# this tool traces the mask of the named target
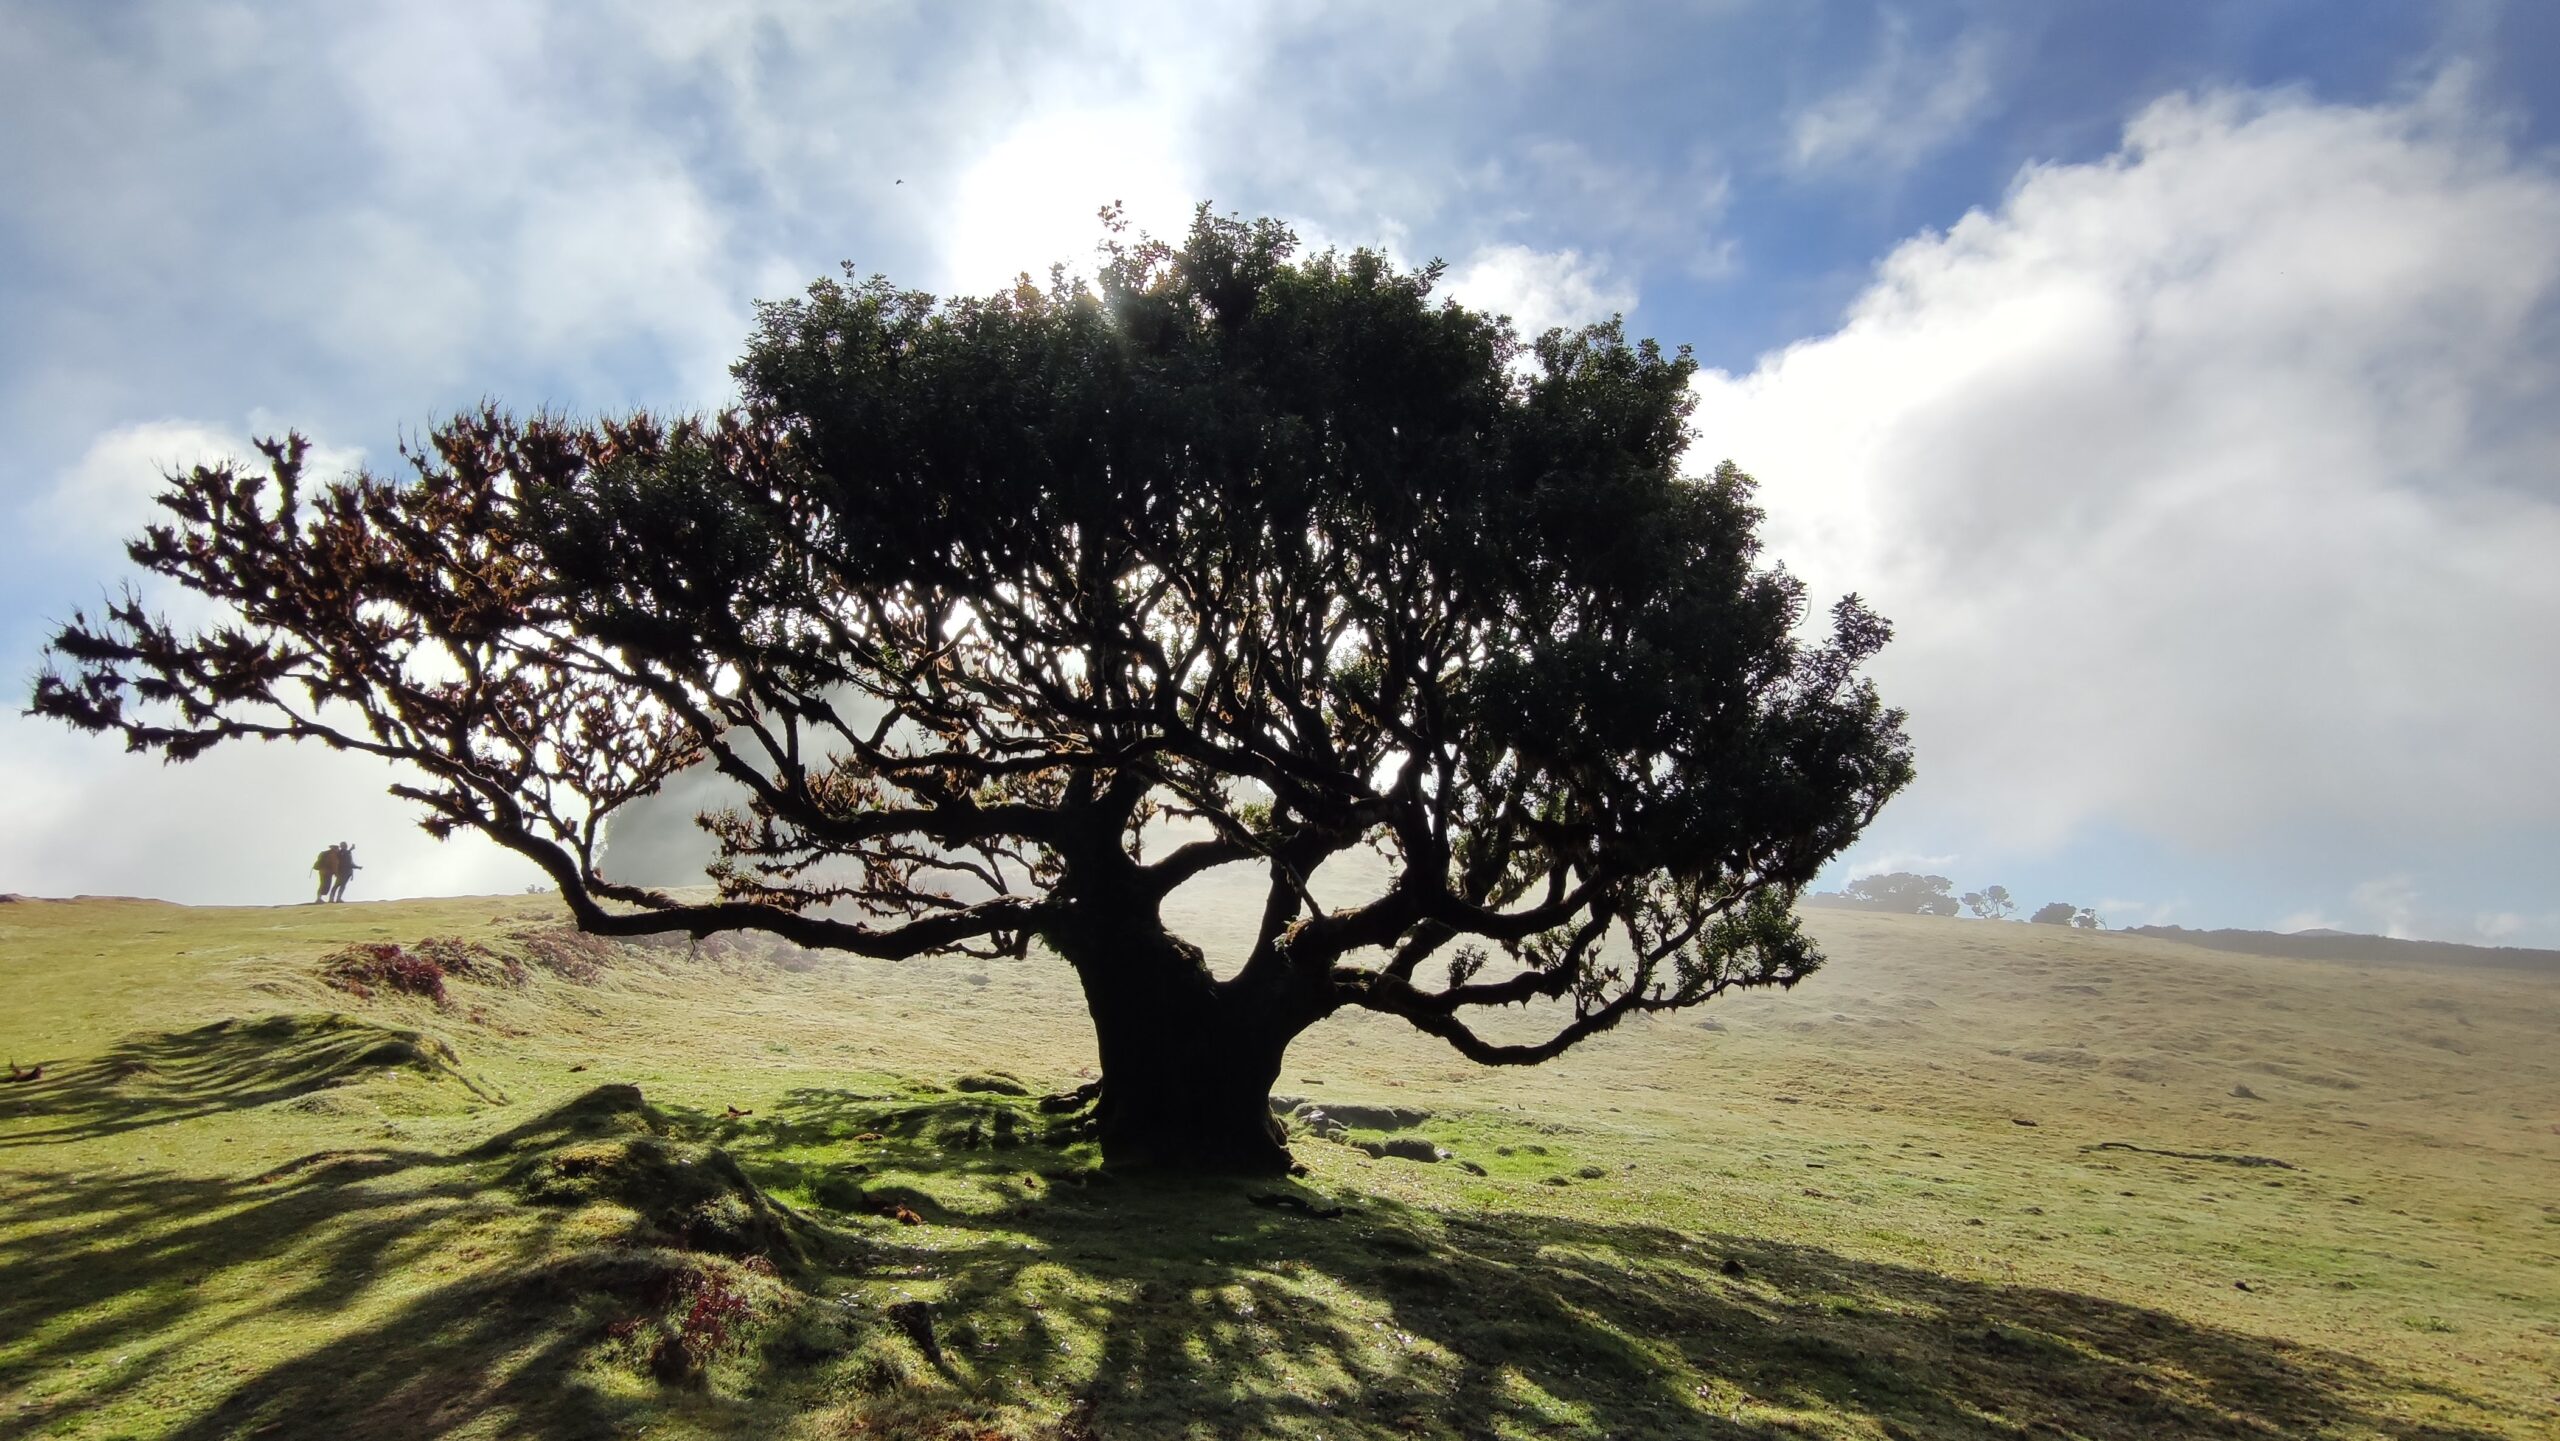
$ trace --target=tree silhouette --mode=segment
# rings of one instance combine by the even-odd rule
[[[1959,903],[1951,892],[1951,881],[1942,876],[1895,872],[1859,878],[1846,884],[1840,894],[1844,900],[1861,908],[1908,914],[1953,916],[1959,914]]]
[[[1606,324],[1519,342],[1505,320],[1431,300],[1438,265],[1407,273],[1368,251],[1299,258],[1287,229],[1203,210],[1180,246],[1110,231],[1097,276],[947,302],[852,274],[760,308],[733,409],[696,419],[461,416],[402,452],[408,473],[309,484],[301,438],[263,443],[265,474],[223,464],[171,476],[164,522],[128,547],[138,565],[230,608],[230,621],[184,634],[127,595],[55,636],[33,709],[181,762],[238,738],[307,740],[404,762],[430,831],[476,830],[539,864],[583,928],[615,936],[751,929],[874,958],[1053,949],[1080,977],[1102,1057],[1092,1120],[1112,1162],[1270,1172],[1289,1161],[1265,1101],[1291,1039],[1346,1006],[1397,1016],[1483,1064],[1539,1063],[1631,1016],[1694,1005],[1736,986],[1792,985],[1821,961],[1788,906],[1913,774],[1901,720],[1856,672],[1890,631],[1852,595],[1810,641],[1802,585],[1758,563],[1753,482],[1730,466],[1682,477],[1692,361]],[[598,844],[615,811],[691,767],[712,767],[746,797],[715,816],[717,900],[688,901],[604,874]],[[1166,895],[1213,866],[1265,872],[1251,953],[1225,978],[1160,918]],[[1321,906],[1309,882],[1328,857],[1367,844],[1388,858],[1391,880],[1358,904]],[[1542,1027],[1481,1033],[1473,1017],[1524,1004]]]
[[[2081,911],[2071,903],[2061,902],[2051,902],[2041,907],[2029,917],[2030,921],[2038,924],[2073,925]]]
[[[2003,919],[2015,912],[2016,904],[2004,886],[1992,885],[1979,892],[1967,892],[1961,897],[1962,905],[1978,918],[1991,919]]]

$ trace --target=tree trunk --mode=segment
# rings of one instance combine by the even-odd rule
[[[1196,948],[1164,932],[1150,909],[1141,916],[1114,917],[1111,924],[1064,927],[1049,938],[1079,974],[1096,1030],[1103,1076],[1094,1117],[1107,1166],[1248,1175],[1283,1175],[1292,1163],[1283,1130],[1270,1111],[1269,1098],[1289,1042],[1305,1024],[1280,1007],[1215,979]]]

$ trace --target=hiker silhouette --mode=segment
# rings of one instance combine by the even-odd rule
[[[319,853],[312,868],[319,878],[315,903],[343,901],[346,887],[358,865],[353,859],[352,843],[341,842]]]

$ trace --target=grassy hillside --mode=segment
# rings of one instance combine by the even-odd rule
[[[1545,1069],[1487,1074],[1393,1025],[1346,1017],[1293,1050],[1286,1092],[1429,1113],[1406,1130],[1454,1153],[1429,1165],[1305,1138],[1306,1177],[1288,1186],[1115,1183],[1025,1095],[1074,1081],[1092,1057],[1069,979],[1055,963],[848,963],[745,946],[613,948],[565,935],[539,896],[271,909],[198,909],[116,900],[0,902],[0,1052],[44,1074],[0,1088],[0,1436],[1140,1436],[2539,1437],[2560,1431],[2560,981],[2512,972],[2351,967],[2041,927],[1825,912],[1811,918],[1835,962],[1805,986],[1612,1035]],[[400,992],[358,942],[452,961],[442,1001]],[[1215,943],[1219,898],[1190,898]]]

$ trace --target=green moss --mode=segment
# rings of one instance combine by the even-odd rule
[[[517,1137],[498,1148],[524,1154],[505,1171],[504,1184],[529,1203],[568,1208],[607,1202],[635,1212],[664,1242],[692,1250],[794,1263],[805,1258],[797,1218],[766,1195],[725,1150],[668,1139],[666,1119],[646,1106],[635,1086],[609,1085],[596,1088],[553,1113],[531,1138]],[[547,1145],[534,1138],[558,1137]]]
[[[952,1082],[953,1089],[961,1092],[1018,1096],[1033,1095],[1033,1087],[1020,1079],[1004,1072],[984,1072],[964,1075]]]

